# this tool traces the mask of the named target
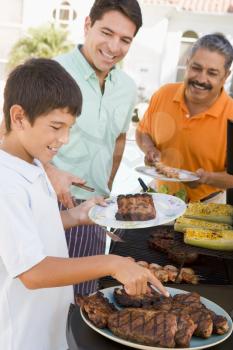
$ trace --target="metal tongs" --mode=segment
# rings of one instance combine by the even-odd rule
[[[112,241],[117,242],[125,242],[124,240],[119,237],[119,236],[114,233],[115,231],[116,233],[116,229],[115,228],[113,232],[112,232],[106,229],[105,231],[106,235],[110,237]]]
[[[72,182],[72,185],[83,189],[90,192],[94,192],[95,190],[95,189],[86,185],[77,183],[76,182]]]

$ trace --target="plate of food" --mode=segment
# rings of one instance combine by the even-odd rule
[[[152,166],[140,166],[135,168],[135,170],[141,173],[152,177],[155,179],[159,180],[163,180],[173,182],[190,182],[199,180],[199,177],[193,172],[176,168],[173,168],[164,164],[160,162],[154,162],[156,163]]]
[[[108,206],[104,207],[97,205],[90,209],[89,214],[90,219],[97,224],[118,229],[127,229],[151,227],[164,224],[173,221],[184,213],[186,209],[186,205],[184,201],[176,197],[170,195],[158,193],[135,193],[137,194],[120,195],[116,197],[112,197],[106,200]]]
[[[78,301],[81,308],[81,315],[85,323],[91,328],[100,334],[116,342],[133,348],[147,350],[165,350],[168,348],[178,348],[181,350],[194,350],[210,348],[224,341],[231,335],[233,328],[232,320],[226,311],[218,305],[208,299],[202,297],[196,293],[189,293],[185,291],[173,288],[167,288],[170,294],[170,298],[165,298],[157,292],[152,290],[144,296],[130,296],[125,293],[121,286],[107,288],[100,291],[87,297],[80,297]]]

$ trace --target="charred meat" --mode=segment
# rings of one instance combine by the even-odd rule
[[[140,309],[126,308],[110,316],[108,322],[108,326],[111,331],[116,335],[124,339],[144,344],[153,346],[157,346],[169,348],[174,348],[176,344],[175,343],[175,335],[177,331],[177,325],[176,316],[162,311],[157,311]]]
[[[101,328],[105,328],[107,325],[108,319],[109,317],[112,313],[117,311],[117,310],[114,305],[115,304],[110,303],[107,298],[104,297],[103,293],[99,292],[96,292],[98,293],[88,296],[77,296],[76,299],[77,304],[79,304],[81,308],[82,309],[87,313],[88,317],[96,327]]]
[[[197,253],[193,251],[189,251],[191,250],[184,247],[186,246],[180,247],[178,247],[174,246],[175,241],[174,239],[174,235],[171,234],[167,235],[162,232],[160,233],[152,234],[149,240],[148,241],[149,246],[153,249],[166,253],[170,259],[174,262],[181,264],[181,263],[190,264],[196,261],[198,257]]]
[[[82,309],[87,313],[88,317],[97,327],[101,328],[108,327],[115,335],[127,340],[147,345],[168,348],[188,348],[192,335],[204,338],[210,337],[213,333],[220,334],[224,334],[230,329],[226,318],[220,315],[217,315],[202,304],[199,293],[192,293],[178,294],[172,297],[165,297],[152,290],[145,295],[133,296],[129,296],[123,289],[117,288],[114,291],[114,296],[118,303],[122,305],[129,305],[134,307],[117,310],[100,291],[88,297],[78,297],[78,301]]]
[[[161,294],[148,287],[148,290],[146,294],[144,294],[133,296],[127,294],[124,289],[120,288],[115,288],[114,291],[114,298],[117,303],[118,304],[122,306],[129,307],[142,307],[152,305],[156,300],[160,300],[161,296]]]
[[[126,221],[144,221],[154,219],[156,216],[156,211],[154,205],[153,199],[151,195],[144,193],[143,194],[137,193],[138,194],[120,195],[117,198],[117,204],[118,208],[117,212],[115,216],[117,220]]]
[[[177,331],[175,335],[175,342],[178,347],[182,347],[184,348],[189,347],[190,341],[193,334],[197,327],[195,323],[193,321],[191,317],[187,314],[181,314],[181,313],[176,315],[177,319],[177,327],[178,327]]]

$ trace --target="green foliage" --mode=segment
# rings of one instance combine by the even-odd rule
[[[68,32],[56,28],[52,25],[41,26],[43,27],[32,28],[28,29],[28,31],[25,36],[19,39],[12,48],[9,55],[9,60],[6,68],[10,70],[19,64],[23,63],[26,60],[33,57],[38,58],[38,57],[51,58],[63,53],[67,52],[75,46],[67,38]]]

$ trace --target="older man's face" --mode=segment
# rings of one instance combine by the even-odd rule
[[[220,93],[225,81],[228,76],[230,72],[225,70],[225,57],[217,52],[208,50],[209,49],[200,48],[196,52],[188,61],[184,80],[185,86],[185,96],[187,101],[198,104],[202,104],[208,106],[215,102],[216,99]]]

